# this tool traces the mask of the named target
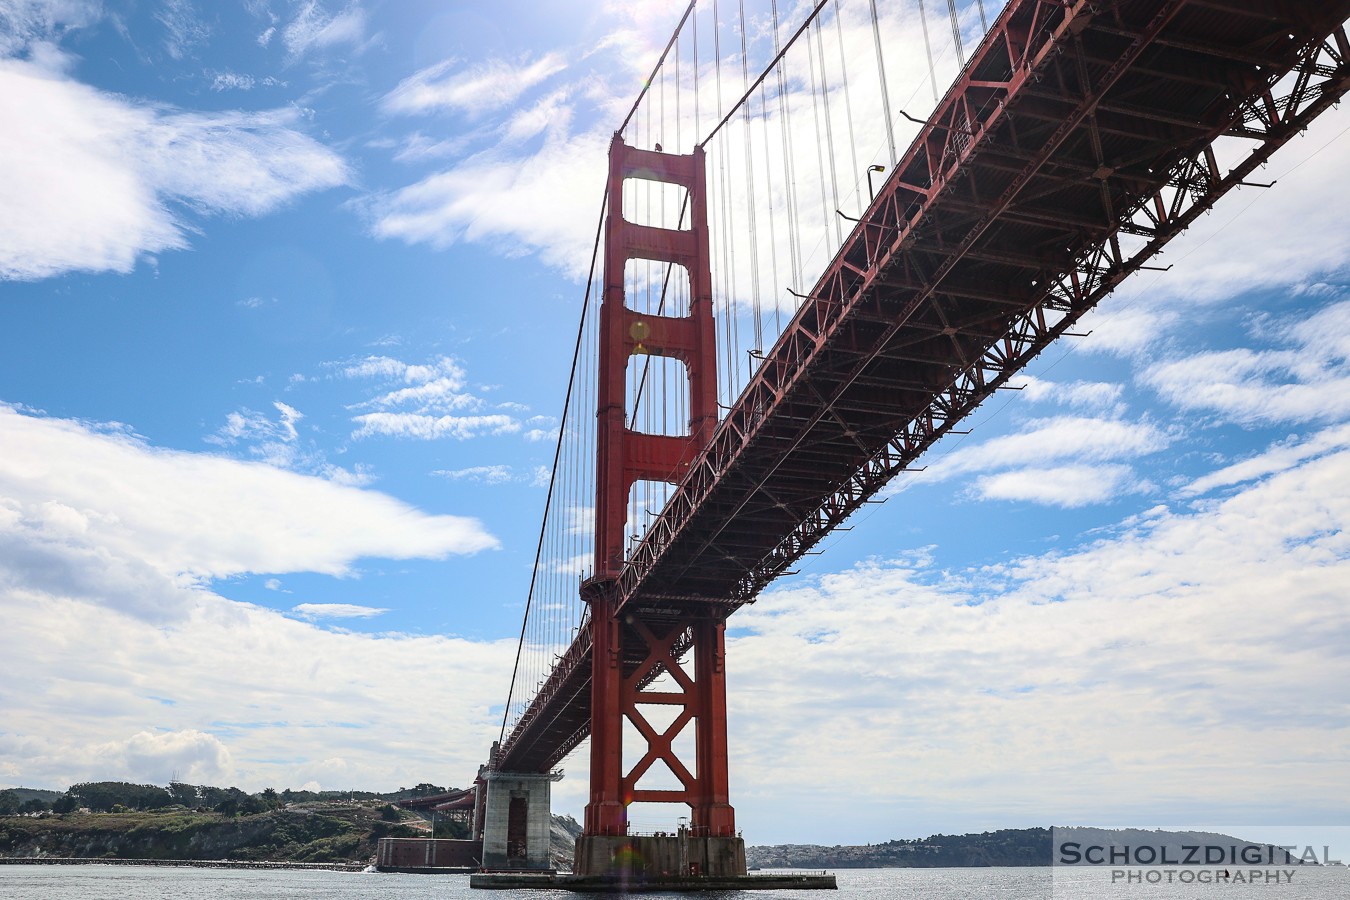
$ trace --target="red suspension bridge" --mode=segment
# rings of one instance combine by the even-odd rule
[[[510,700],[489,772],[545,775],[589,736],[591,784],[577,871],[601,873],[634,826],[633,804],[675,804],[697,838],[732,839],[736,833],[728,776],[724,629],[728,618],[801,558],[1134,272],[1350,90],[1349,0],[1011,0],[990,20],[984,3],[947,2],[952,40],[935,41],[922,4],[825,0],[780,18],[777,4],[756,15],[724,1],[690,5],[634,108],[614,137],[596,246]],[[522,818],[508,820],[507,858],[524,858]],[[959,70],[939,100],[938,69]],[[932,84],[934,107],[915,99]]]

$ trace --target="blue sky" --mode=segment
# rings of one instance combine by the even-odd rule
[[[471,776],[500,724],[602,184],[605,146],[684,4],[269,2],[23,2],[0,2],[0,422],[0,784],[55,787],[98,778],[381,790],[425,780],[459,785]],[[1275,157],[1263,176],[1277,188],[1236,192],[1166,251],[1172,271],[1141,273],[1083,322],[1091,336],[1049,349],[1015,391],[996,397],[912,477],[733,621],[731,655],[733,802],[750,841],[865,841],[994,827],[1090,821],[1339,822],[1350,744],[1346,616],[1350,457],[1350,298],[1347,287],[1347,111],[1336,110]],[[567,759],[555,807],[579,815],[585,792],[585,753]],[[890,69],[912,104],[932,93],[915,48]],[[912,40],[917,28],[908,5],[893,5],[886,23]]]

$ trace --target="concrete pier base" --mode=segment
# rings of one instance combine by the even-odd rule
[[[489,771],[486,775],[486,806],[482,839],[482,868],[489,870],[551,870],[550,843],[552,824],[550,798],[552,782],[561,778],[560,774],[541,774]]]
[[[642,880],[626,880],[615,877],[523,873],[478,873],[470,876],[470,887],[478,889],[519,890],[566,890],[579,893],[606,893],[620,896],[631,893],[690,893],[712,891],[837,889],[836,876],[818,873],[669,878]]]
[[[744,841],[739,837],[707,837],[690,835],[687,830],[682,829],[674,835],[639,836],[581,836],[577,838],[573,870],[577,876],[624,879],[629,880],[714,877],[739,877],[747,874]]]
[[[472,872],[478,870],[482,855],[482,841],[420,838],[381,838],[377,844],[376,867],[379,871],[388,872],[452,874]]]

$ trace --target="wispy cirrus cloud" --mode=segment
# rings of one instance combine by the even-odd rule
[[[484,400],[468,389],[467,374],[461,361],[442,356],[425,363],[412,364],[387,356],[369,356],[364,358],[330,365],[344,377],[381,383],[383,389],[370,398],[351,405],[352,410],[375,410],[354,415],[351,420],[358,426],[351,436],[356,439],[382,436],[428,440],[447,439],[464,440],[476,437],[517,433],[524,427],[519,419],[506,413],[480,413],[487,405]]]
[[[216,92],[220,92],[233,90],[246,91],[252,90],[256,87],[270,87],[285,86],[285,83],[272,76],[256,78],[250,74],[227,71],[215,73],[212,77],[211,89]]]
[[[1021,396],[1030,402],[1049,401],[1061,405],[1098,411],[1116,410],[1124,391],[1124,385],[1117,383],[1078,381],[1066,383],[1056,382],[1028,375],[1020,376],[1016,386],[1023,391]]]
[[[368,13],[358,2],[352,2],[336,13],[330,12],[324,5],[316,0],[306,0],[296,5],[294,16],[282,29],[282,39],[290,55],[299,56],[316,49],[322,49],[344,44],[359,46],[365,38],[368,21]],[[271,40],[272,28],[259,37],[259,43],[264,46]]]
[[[286,403],[275,401],[276,419],[246,407],[229,413],[223,426],[204,438],[206,442],[222,448],[242,448],[250,457],[279,468],[318,476],[339,484],[357,487],[369,485],[375,481],[375,477],[368,467],[359,462],[349,469],[329,462],[325,453],[309,440],[302,440],[297,425],[306,416]]]
[[[525,60],[515,63],[502,60],[491,60],[463,69],[459,60],[449,59],[423,69],[403,80],[381,100],[381,106],[386,112],[396,114],[421,114],[442,110],[451,110],[476,115],[510,106],[526,92],[566,68],[566,61],[560,53],[548,53],[533,61]]]
[[[204,44],[210,35],[210,27],[199,15],[191,0],[164,0],[154,17],[165,29],[164,45],[166,52],[175,60],[181,59],[199,45]]]
[[[1260,423],[1338,421],[1350,416],[1350,300],[1330,304],[1307,317],[1292,322],[1266,319],[1256,324],[1263,338],[1281,346],[1265,349],[1242,348],[1198,353],[1160,362],[1145,369],[1141,380],[1179,409],[1208,412],[1225,420],[1247,425]]]
[[[358,618],[363,619],[376,617],[390,611],[386,608],[379,608],[355,604],[335,603],[302,603],[293,607],[291,612],[301,617],[309,620]]]
[[[998,436],[970,446],[960,446],[935,460],[910,483],[943,481],[975,475],[968,490],[979,499],[1026,501],[1067,508],[1111,501],[1123,494],[1151,489],[1150,483],[1135,474],[1128,462],[1164,449],[1172,443],[1174,436],[1147,421],[1130,421],[1117,416],[1083,416],[1068,415],[1028,420],[1016,433]],[[1064,396],[1085,395],[1094,403],[1112,403],[1118,394],[1110,389],[1068,387]]]
[[[11,126],[0,132],[0,164],[8,173],[8,189],[0,194],[0,279],[34,280],[72,271],[130,271],[143,254],[187,247],[190,227],[184,208],[201,215],[221,214],[259,216],[273,211],[302,194],[344,184],[350,175],[343,158],[294,128],[298,115],[293,111],[201,114],[162,108],[103,93],[36,63],[0,59],[0,114]]]
[[[491,485],[508,483],[516,479],[515,471],[508,465],[494,464],[496,465],[476,466],[453,470],[435,470],[433,474],[453,480],[460,481],[467,481]]]
[[[1048,467],[1027,467],[978,477],[973,484],[973,493],[986,500],[1026,501],[1065,508],[1072,508],[1111,501],[1126,493],[1142,490],[1146,485],[1139,480],[1130,466],[1118,464],[1070,465]]]
[[[501,151],[479,153],[448,169],[391,192],[366,198],[362,203],[376,237],[445,248],[462,241],[500,243],[504,252],[520,252],[521,244],[540,253],[545,262],[575,279],[585,278],[591,247],[590,234],[577,224],[594,220],[605,175],[605,154],[609,136],[598,131],[576,136],[568,135],[566,116],[552,121],[538,152],[526,160]]]
[[[506,415],[438,416],[422,414],[393,412],[363,414],[352,418],[359,426],[353,433],[353,438],[384,436],[429,440],[448,438],[462,440],[489,435],[498,435],[518,432],[521,426],[518,421]]]
[[[1195,479],[1181,489],[1182,496],[1201,495],[1217,489],[1255,481],[1293,468],[1307,461],[1350,448],[1350,425],[1343,424],[1318,432],[1306,439],[1295,437],[1274,445],[1257,454]]]
[[[534,487],[543,487],[548,485],[551,471],[545,466],[536,466],[522,471],[516,467],[500,464],[474,466],[451,470],[435,470],[432,474],[455,481],[461,481],[487,485],[496,485],[512,483],[526,483]]]
[[[15,56],[36,44],[56,41],[66,31],[90,26],[103,16],[101,0],[8,0],[0,6],[0,56]]]

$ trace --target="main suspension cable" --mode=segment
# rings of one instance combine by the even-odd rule
[[[643,87],[633,105],[617,130],[620,134],[625,130],[631,119],[642,102],[658,72],[662,68],[667,56],[677,40],[685,23],[695,8],[697,0],[691,0],[674,31],[671,38],[654,66],[651,74],[644,83]]]
[[[796,41],[814,21],[830,0],[819,0],[815,7],[793,35],[780,50],[737,102],[731,107],[717,124],[700,143],[706,145],[727,123],[743,104],[747,103],[753,93],[776,66]]]
[[[608,195],[606,190],[600,209],[589,272],[565,400],[546,498],[544,515],[541,526],[517,651],[516,658],[499,736],[499,742],[504,740],[506,724],[510,713],[524,641],[537,579],[558,469],[558,465],[569,412],[588,312],[607,207]]]

